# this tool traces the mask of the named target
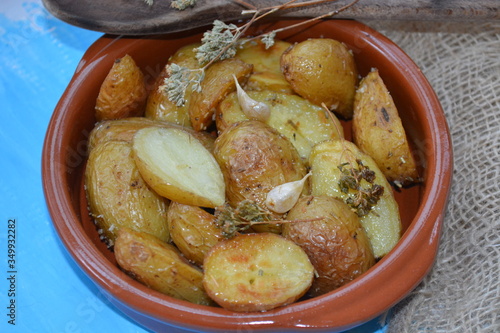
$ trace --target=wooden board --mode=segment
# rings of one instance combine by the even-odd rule
[[[43,0],[45,7],[56,17],[68,23],[87,29],[113,34],[137,35],[142,34],[156,34],[186,30],[210,24],[216,19],[222,20],[226,22],[250,17],[241,15],[243,7],[234,1],[228,0],[199,0],[195,6],[182,11],[175,10],[170,7],[171,0],[154,0],[154,4],[150,6],[143,0]],[[360,0],[357,4],[335,16],[335,18],[392,20],[473,20],[482,21],[499,19],[500,0]],[[296,18],[314,17],[338,9],[351,1],[340,0],[303,8],[283,10],[278,13],[279,17]],[[259,8],[263,8],[278,4],[284,3],[286,0],[246,0]]]

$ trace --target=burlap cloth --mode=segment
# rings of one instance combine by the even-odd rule
[[[438,255],[432,271],[414,291],[394,309],[387,332],[500,332],[500,105],[500,22],[440,22],[382,22],[364,21],[369,25],[393,40],[419,65],[440,98],[450,128],[454,150],[454,179],[442,233]]]

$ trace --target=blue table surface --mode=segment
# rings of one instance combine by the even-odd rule
[[[40,0],[2,0],[0,7],[0,101],[3,120],[0,126],[1,175],[0,180],[1,197],[0,210],[0,332],[144,332],[148,331],[124,315],[112,305],[73,261],[58,238],[45,203],[41,179],[41,155],[45,132],[55,105],[62,94],[85,50],[103,34],[71,26],[52,16],[43,6]],[[350,333],[382,333],[386,330],[379,318],[350,331]],[[15,231],[15,245],[12,240]],[[9,257],[9,243],[12,249]]]

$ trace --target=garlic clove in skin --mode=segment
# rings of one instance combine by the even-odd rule
[[[272,190],[268,192],[265,202],[266,207],[270,210],[276,213],[285,213],[291,209],[295,205],[299,198],[301,194],[307,179],[311,174],[311,171],[300,180],[286,183],[276,186]]]
[[[270,110],[268,106],[264,103],[253,100],[243,89],[240,85],[236,77],[233,75],[235,81],[237,92],[237,96],[239,104],[242,109],[243,113],[249,118],[253,120],[256,120],[264,122],[269,118],[270,114]]]

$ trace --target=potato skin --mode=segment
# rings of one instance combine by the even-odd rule
[[[124,228],[119,231],[115,246],[115,256],[119,266],[136,280],[155,290],[175,298],[185,300],[196,304],[209,305],[213,305],[213,303],[206,293],[202,284],[203,274],[199,269],[185,261],[175,247],[162,241],[155,237],[147,233],[134,231],[128,228]]]
[[[335,40],[326,38],[313,38],[297,43],[284,52],[281,59],[281,68],[284,75],[296,93],[318,105],[324,103],[330,109],[347,119],[352,118],[354,96],[357,83],[357,68],[352,54],[345,44]]]
[[[265,123],[277,130],[278,132],[288,138],[297,150],[304,163],[307,163],[308,158],[312,148],[316,144],[324,140],[344,138],[343,128],[341,124],[334,114],[327,114],[329,111],[308,101],[300,96],[281,93],[268,90],[261,91],[247,91],[248,95],[254,100],[266,104],[270,110],[270,116]],[[232,93],[225,98],[218,106],[216,114],[216,122],[218,131],[222,131],[233,123],[241,121],[248,120],[248,118],[243,112],[238,102],[236,93]]]
[[[178,106],[168,98],[167,94],[160,90],[159,87],[164,84],[164,79],[168,76],[167,67],[166,65],[155,81],[152,91],[149,93],[146,105],[145,113],[145,117],[156,120],[160,120],[175,123],[187,127],[191,127],[191,126],[188,110],[189,101],[192,93],[192,88],[187,89],[184,97],[186,101],[183,106]],[[174,63],[180,66],[192,69],[199,68],[200,64],[196,58],[195,48],[201,44],[199,43],[194,43],[182,47],[176,51],[176,53],[170,57],[167,65]]]
[[[188,111],[192,127],[197,131],[207,130],[209,126],[213,123],[213,117],[216,108],[220,101],[226,97],[230,93],[236,90],[236,86],[234,81],[233,74],[240,84],[244,84],[252,72],[253,66],[235,58],[230,58],[215,63],[208,67],[205,72],[205,76],[201,84],[201,91],[192,93]]]
[[[312,173],[311,178],[311,193],[316,196],[321,195],[326,195],[335,197],[345,201],[347,198],[355,196],[358,191],[350,190],[347,194],[342,191],[339,184],[342,174],[338,166],[347,163],[357,168],[357,164],[356,160],[360,160],[362,164],[375,173],[374,184],[378,184],[384,188],[383,194],[380,198],[377,203],[368,214],[361,217],[360,221],[370,240],[375,258],[381,258],[391,250],[399,240],[401,233],[401,221],[399,213],[399,208],[393,194],[392,189],[385,177],[371,157],[365,154],[353,143],[345,140],[333,140],[321,142],[313,148],[310,157],[310,165]],[[361,184],[365,189],[369,184],[364,179]]]
[[[306,173],[306,168],[302,163],[296,150],[287,138],[281,135],[275,130],[262,122],[250,120],[233,124],[220,134],[215,142],[214,155],[222,170],[226,184],[226,196],[228,203],[235,207],[241,200],[248,199],[254,201],[263,207],[268,192],[276,186],[288,182],[302,179]]]
[[[228,240],[221,241],[212,248],[205,259],[203,284],[210,297],[225,309],[242,312],[255,311],[264,311],[289,304],[301,297],[310,286],[313,278],[314,270],[312,264],[304,251],[297,245],[281,236],[270,233],[261,233],[257,234],[242,234]]]
[[[301,220],[305,222],[284,223],[282,230],[282,235],[291,240],[304,249],[316,270],[316,277],[307,294],[312,297],[319,296],[335,289],[351,281],[369,269],[375,262],[370,242],[357,216],[344,202],[329,196],[305,196],[300,198],[296,205],[290,210],[287,216],[288,221]],[[324,217],[320,220],[308,221],[319,217]]]
[[[354,104],[354,114],[352,123],[354,141],[360,149],[373,158],[388,180],[403,185],[408,185],[417,182],[419,178],[415,161],[409,146],[408,140],[395,104],[378,71],[374,68],[361,82],[356,92]]]
[[[101,237],[109,246],[113,246],[118,230],[124,227],[147,232],[164,241],[169,241],[169,233],[167,223],[167,217],[168,201],[154,192],[146,185],[137,168],[132,153],[132,148],[129,143],[120,141],[107,141],[95,147],[90,153],[85,170],[85,186],[89,207],[89,211],[100,231]]]
[[[245,90],[254,90],[258,91],[265,90],[270,90],[285,93],[292,94],[293,90],[281,71],[280,64],[281,54],[292,45],[288,42],[279,40],[275,40],[274,45],[267,49],[265,45],[260,39],[256,40],[250,40],[246,41],[239,46],[236,53],[235,58],[240,59],[246,63],[253,65],[253,70],[246,84]]]
[[[106,141],[123,141],[131,143],[136,132],[141,129],[149,127],[176,128],[181,129],[195,136],[209,151],[213,151],[213,148],[215,137],[205,132],[199,132],[168,122],[158,120],[154,120],[143,117],[130,117],[128,118],[113,120],[105,120],[97,123],[90,133],[88,143],[88,150],[90,151],[99,144]]]
[[[145,104],[147,97],[147,92],[145,84],[144,75],[131,56],[127,55],[116,60],[101,86],[95,108],[97,120],[118,119],[134,116],[143,116]]]
[[[176,202],[171,202],[167,213],[168,223],[171,239],[187,259],[199,266],[203,264],[204,258],[212,246],[219,242],[223,237],[220,230],[215,223],[215,216],[206,211],[200,207],[181,204]]]

